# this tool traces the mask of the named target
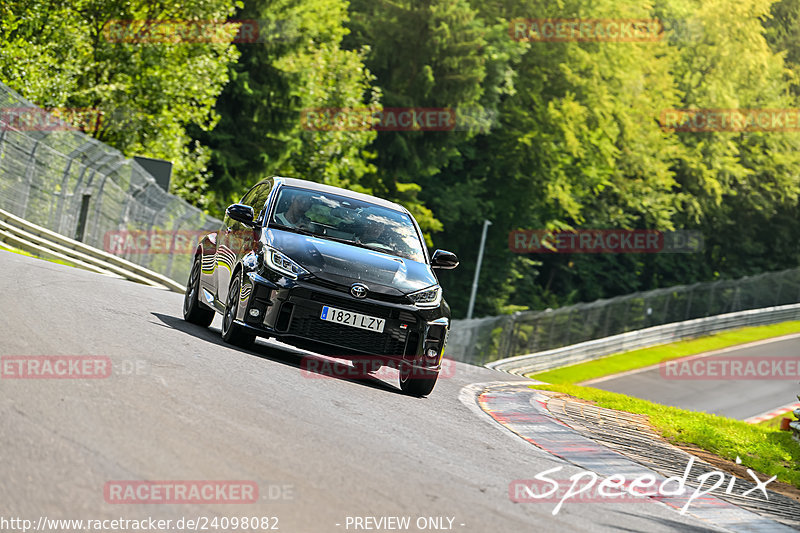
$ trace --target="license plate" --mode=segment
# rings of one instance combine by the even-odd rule
[[[320,318],[323,320],[336,323],[380,333],[384,331],[385,319],[373,317],[327,306],[323,306]]]

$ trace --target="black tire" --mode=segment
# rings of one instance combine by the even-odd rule
[[[256,335],[247,331],[246,329],[235,323],[235,318],[238,313],[239,298],[241,283],[241,273],[239,272],[232,279],[228,294],[225,311],[223,316],[221,332],[223,341],[244,348],[248,348],[252,346],[255,341]]]
[[[201,263],[200,256],[197,256],[193,263],[186,289],[183,307],[183,315],[185,320],[189,322],[206,328],[212,323],[215,314],[214,310],[206,308],[199,302],[200,292],[200,283]]]
[[[410,365],[403,365],[400,370],[400,377],[399,381],[401,390],[406,394],[411,396],[422,397],[429,395],[433,389],[438,379],[438,371],[430,372],[411,369]]]

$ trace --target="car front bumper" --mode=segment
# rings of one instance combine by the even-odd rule
[[[449,327],[449,317],[443,316],[442,306],[425,309],[368,298],[357,299],[346,292],[319,285],[308,279],[293,280],[283,277],[268,279],[256,272],[249,272],[243,277],[237,321],[259,335],[275,337],[283,342],[327,355],[372,361],[388,365],[410,364],[415,370],[436,371],[441,370],[441,361]],[[321,320],[322,307],[327,306],[385,319],[384,331],[379,333]]]

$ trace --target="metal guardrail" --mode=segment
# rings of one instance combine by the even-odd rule
[[[800,267],[777,272],[771,272],[730,280],[722,280],[670,287],[545,310],[517,312],[513,314],[469,320],[453,320],[446,353],[452,359],[478,365],[519,355],[543,352],[658,326],[750,310],[800,303]]]
[[[109,236],[129,233],[140,234],[177,235],[204,230],[216,231],[222,223],[183,200],[163,190],[143,167],[117,150],[73,128],[66,127],[53,116],[47,121],[14,120],[18,116],[46,117],[50,116],[0,82],[0,208],[40,227],[90,246],[97,250],[112,250],[108,245]],[[136,264],[151,272],[157,272],[181,285],[188,279],[192,261],[192,253],[149,253],[135,247],[120,250],[118,256],[127,260],[128,265]]]
[[[0,240],[12,246],[40,256],[47,256],[67,261],[85,269],[122,278],[160,288],[164,288],[177,292],[183,292],[184,287],[165,276],[103,251],[31,223],[0,208]]]
[[[741,327],[764,325],[800,319],[800,303],[780,306],[736,312],[652,327],[545,351],[507,358],[488,363],[486,367],[518,375],[523,375],[595,359],[616,353],[624,352]]]

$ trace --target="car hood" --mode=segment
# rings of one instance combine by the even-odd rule
[[[394,292],[407,294],[439,283],[428,265],[418,262],[334,241],[271,228],[264,230],[264,240],[266,244],[279,250],[318,278],[341,285],[349,285],[355,282],[382,286],[389,290],[383,292]]]

